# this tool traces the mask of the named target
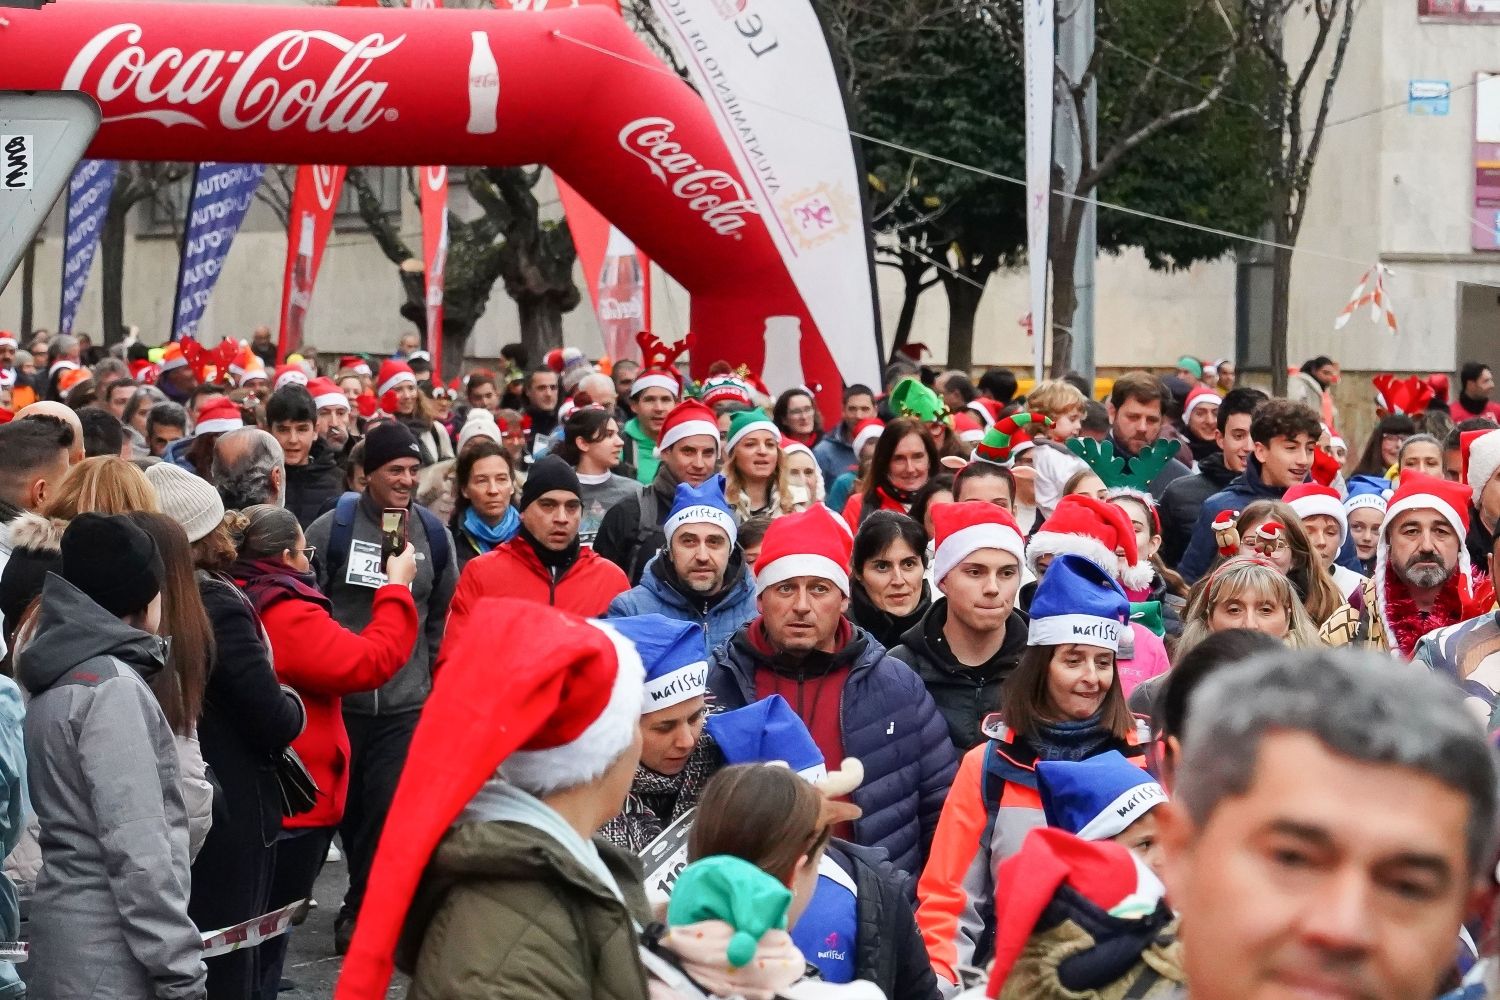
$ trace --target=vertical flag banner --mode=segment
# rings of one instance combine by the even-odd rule
[[[113,160],[84,160],[77,165],[69,181],[66,215],[66,231],[63,255],[64,268],[59,326],[59,332],[66,334],[72,332],[77,311],[99,243],[119,164]]]
[[[264,175],[265,165],[205,162],[198,165],[195,171],[184,237],[171,337],[174,341],[184,336],[196,336],[198,325],[221,272],[223,264]]]
[[[427,345],[435,375],[434,381],[440,381],[443,343],[444,280],[449,241],[448,214],[448,170],[442,166],[419,167],[423,244]]]
[[[857,164],[842,91],[820,22],[809,0],[652,0],[652,7],[664,24],[705,100],[781,256],[845,383],[880,384],[877,316],[863,203],[864,177]],[[770,317],[789,321],[784,328],[768,322],[762,379],[775,392],[800,383],[795,318]]]
[[[325,246],[333,225],[335,213],[347,171],[347,166],[303,165],[298,168],[293,192],[288,230],[288,250],[284,272],[283,303],[278,344],[278,362],[284,362],[287,356],[298,351],[302,345],[306,313],[310,307],[317,274]]]
[[[1049,331],[1047,289],[1054,104],[1053,86],[1055,67],[1055,0],[1024,0],[1026,169],[1029,291],[1034,358],[1034,377],[1042,380]]]
[[[560,177],[555,180],[568,225],[600,327],[604,354],[613,360],[641,360],[639,347],[634,338],[637,332],[648,328],[650,291],[648,259],[632,242]]]

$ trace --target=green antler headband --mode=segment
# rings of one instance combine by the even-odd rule
[[[1085,462],[1109,489],[1124,488],[1144,491],[1172,458],[1178,447],[1175,441],[1159,440],[1129,460],[1115,453],[1114,444],[1109,441],[1099,442],[1089,438],[1073,438],[1066,442],[1068,449]]]

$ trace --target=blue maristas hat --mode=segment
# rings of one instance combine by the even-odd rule
[[[697,624],[675,620],[655,613],[610,619],[608,624],[633,642],[645,668],[645,691],[641,709],[643,715],[675,706],[706,693],[707,662],[704,658],[701,633]]]
[[[782,762],[805,779],[816,782],[827,774],[825,759],[804,723],[781,695],[772,695],[742,708],[710,716],[705,725],[722,752],[727,764]]]
[[[737,541],[737,529],[735,520],[725,496],[725,477],[721,474],[715,474],[699,486],[695,487],[687,483],[680,483],[676,488],[673,505],[662,527],[668,542],[677,529],[689,523],[709,523],[721,528],[727,533],[731,545]]]
[[[1028,646],[1076,643],[1102,647],[1118,651],[1121,635],[1129,619],[1130,604],[1119,584],[1094,561],[1081,555],[1063,553],[1055,557],[1038,585],[1030,610],[1031,620],[1028,633]]]
[[[1156,806],[1168,801],[1165,791],[1145,770],[1131,763],[1117,751],[1112,750],[1083,761],[1040,761],[1036,765],[1037,785],[1048,825],[1068,831],[1085,840],[1097,841],[1117,836]]]

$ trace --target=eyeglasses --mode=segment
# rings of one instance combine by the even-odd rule
[[[317,551],[317,547],[313,545],[304,545],[301,550],[304,557],[310,561],[315,557]]]
[[[788,416],[795,417],[801,417],[813,415],[815,411],[813,407],[809,406],[802,406],[804,407],[789,408],[787,412]]]

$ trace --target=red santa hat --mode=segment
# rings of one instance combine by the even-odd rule
[[[712,437],[717,444],[720,440],[717,419],[712,410],[696,399],[687,399],[677,404],[667,415],[663,423],[660,439],[655,450],[657,456],[680,441],[689,437],[702,435]]]
[[[802,512],[786,515],[773,521],[765,534],[760,554],[754,568],[757,595],[774,585],[795,577],[810,576],[831,580],[847,597],[851,592],[848,571],[852,554],[852,538],[847,524],[820,502]]]
[[[181,343],[173,342],[166,345],[157,366],[162,374],[188,365],[189,361]]]
[[[272,391],[278,390],[288,385],[295,385],[308,386],[309,379],[305,371],[300,365],[292,364],[283,364],[276,366],[272,383]]]
[[[969,402],[965,408],[974,413],[981,423],[986,430],[1001,419],[1005,406],[997,400],[981,397]]]
[[[984,438],[984,428],[972,413],[966,410],[954,413],[952,417],[953,423],[953,428],[958,434],[961,440],[968,443],[977,443]]]
[[[398,385],[408,383],[415,385],[416,381],[415,375],[406,361],[397,359],[386,359],[381,364],[375,393],[377,397],[382,397]]]
[[[946,575],[974,552],[983,549],[996,549],[1013,555],[1019,563],[1025,561],[1025,543],[1019,527],[1010,512],[986,501],[971,501],[934,504],[931,509],[935,550],[933,562],[933,578],[940,588]]]
[[[1200,385],[1189,391],[1184,402],[1183,415],[1184,423],[1190,418],[1194,410],[1202,406],[1211,406],[1216,409],[1222,404],[1222,397],[1214,390]]]
[[[1471,491],[1473,504],[1477,506],[1485,485],[1500,466],[1500,430],[1487,429],[1461,432],[1460,447],[1463,480]]]
[[[310,381],[307,387],[317,409],[340,407],[348,409],[349,403],[347,398],[331,379],[324,377],[320,377]]]
[[[1333,488],[1315,483],[1302,483],[1289,488],[1282,498],[1302,520],[1311,516],[1324,515],[1332,518],[1339,524],[1341,547],[1348,535],[1347,512],[1339,493]]]
[[[226,396],[212,396],[199,407],[194,427],[194,434],[225,433],[245,426],[241,412],[238,406]]]
[[[639,726],[644,690],[644,668],[634,645],[609,625],[518,599],[484,598],[477,603],[460,630],[446,638],[432,689],[418,721],[376,853],[356,928],[335,992],[336,1000],[379,1000],[387,995],[395,947],[420,878],[439,842],[465,808],[496,774],[530,792],[543,794],[595,781],[631,745]],[[529,655],[539,639],[546,643],[547,657]]]
[[[873,417],[862,420],[855,425],[852,443],[853,450],[857,460],[865,444],[878,440],[884,430],[884,423],[878,419]]]
[[[347,370],[366,377],[371,377],[373,373],[368,362],[356,355],[348,355],[340,358],[339,371]]]
[[[1062,498],[1053,512],[1027,544],[1026,555],[1028,565],[1035,573],[1041,555],[1078,554],[1093,561],[1130,589],[1138,590],[1151,586],[1155,570],[1149,562],[1140,560],[1134,529],[1125,511],[1116,505],[1081,495],[1069,495]],[[1120,559],[1116,552],[1121,550],[1127,567],[1123,572],[1117,571]]]
[[[0,347],[19,348],[19,343],[15,334],[9,331],[0,330]]]

